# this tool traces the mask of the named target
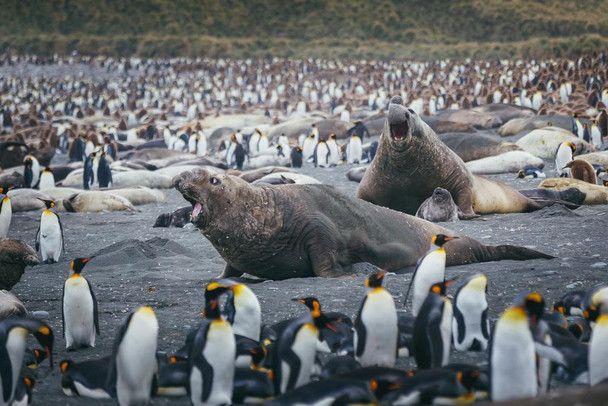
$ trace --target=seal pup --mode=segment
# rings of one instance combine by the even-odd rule
[[[461,218],[467,218],[464,215],[455,204],[449,191],[440,187],[436,187],[431,196],[424,201],[415,214],[416,216],[431,222],[450,222],[457,221]]]
[[[443,143],[439,139],[435,133],[411,110],[405,109],[401,97],[394,96],[389,106],[389,113],[381,136],[376,158],[372,161],[357,190],[357,197],[375,204],[410,214],[414,214],[427,197],[431,195],[435,187],[442,187],[450,192],[461,211],[468,216],[480,214],[526,212],[540,209],[544,205],[526,198],[514,189],[494,180],[471,174],[461,159]]]
[[[203,169],[197,169],[174,177],[175,187],[193,207],[191,221],[214,246],[227,263],[222,277],[239,276],[245,272],[264,278],[281,279],[310,276],[345,276],[353,263],[368,262],[385,269],[398,269],[413,265],[427,251],[432,235],[439,234],[454,235],[451,231],[421,219],[378,206],[345,195],[331,187],[323,185],[281,185],[256,187],[237,177],[229,175],[212,175]],[[522,247],[510,246],[487,246],[463,235],[447,248],[447,265],[507,259],[554,258],[549,255]],[[356,227],[357,233],[351,232]]]

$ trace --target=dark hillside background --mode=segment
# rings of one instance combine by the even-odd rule
[[[47,0],[4,0],[0,10],[0,45],[21,52],[66,54],[74,50],[87,54],[158,56],[217,56],[250,57],[258,56],[311,57],[433,58],[440,57],[527,57],[572,56],[604,48],[608,43],[608,2],[604,0],[571,1],[561,0],[413,0],[407,1],[385,0]]]

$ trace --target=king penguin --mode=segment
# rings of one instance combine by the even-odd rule
[[[573,160],[573,154],[576,150],[576,146],[570,142],[562,142],[559,146],[555,156],[556,171],[560,177],[569,177],[570,169],[565,167],[567,163]]]
[[[292,148],[290,156],[291,160],[291,166],[294,168],[301,168],[303,163],[303,158],[302,147],[300,146],[294,146],[296,147]]]
[[[414,356],[419,369],[426,369],[444,366],[448,364],[452,332],[452,324],[453,308],[451,302],[446,293],[447,289],[452,280],[436,283],[430,287],[429,292],[414,322],[413,341]]]
[[[354,134],[350,137],[347,149],[347,163],[352,164],[359,164],[362,160],[362,154],[363,152],[362,147],[362,143],[361,139],[358,135]]]
[[[332,132],[326,142],[330,154],[329,163],[331,167],[336,166],[339,164],[341,157],[340,149],[337,143],[336,138],[336,134]]]
[[[41,215],[39,228],[36,237],[36,250],[41,252],[43,261],[48,264],[57,262],[64,247],[64,240],[62,224],[55,208],[55,203],[50,200],[38,199],[44,202],[46,207]]]
[[[40,165],[38,161],[34,156],[30,154],[24,158],[24,166],[25,164],[24,173],[24,179],[25,187],[30,188],[36,188],[39,182],[40,178]]]
[[[313,310],[308,314],[292,319],[278,336],[272,351],[272,373],[275,395],[286,393],[309,382],[315,360],[315,355],[320,329],[324,327],[332,329],[329,319],[321,312],[318,300],[314,298],[300,298],[294,300],[304,304],[312,303]]]
[[[157,373],[156,353],[157,349],[158,325],[156,316],[152,308],[147,306],[142,306],[130,313],[122,323],[114,342],[110,361],[111,363],[108,373],[108,383],[116,395],[120,406],[143,404],[149,403]]]
[[[303,152],[302,153],[303,158],[305,161],[309,161],[312,157],[314,160],[315,149],[317,144],[317,140],[313,132],[311,134],[307,136],[304,140],[302,147]]]
[[[446,253],[443,245],[447,242],[459,237],[451,237],[441,234],[432,236],[429,251],[419,260],[413,273],[405,297],[404,304],[407,304],[410,290],[413,286],[412,311],[414,316],[417,316],[424,301],[432,285],[444,281],[445,277]]]
[[[484,351],[487,349],[489,337],[489,322],[487,314],[488,310],[487,296],[487,277],[482,274],[477,274],[469,277],[463,281],[457,289],[454,298],[453,311],[454,315],[452,328],[454,345],[455,349],[459,351]]]
[[[98,182],[100,188],[106,188],[112,185],[112,174],[110,165],[106,157],[106,154],[102,152],[100,156],[96,173],[96,178]]]
[[[55,181],[54,176],[52,172],[52,169],[48,167],[45,167],[41,174],[38,188],[41,190],[47,189],[56,187],[55,186]]]
[[[49,325],[36,319],[27,319],[14,317],[0,320],[0,350],[0,377],[2,396],[0,400],[0,405],[11,405],[14,399],[16,390],[20,376],[28,333],[32,333],[34,336],[43,347],[49,358],[51,369],[53,364],[52,359],[53,334]]]
[[[259,301],[253,291],[243,283],[239,283],[229,280],[221,280],[220,283],[226,286],[228,290],[228,297],[224,309],[224,316],[231,325],[234,334],[249,338],[258,342],[260,337],[261,315],[261,309]]]
[[[95,173],[93,167],[93,162],[95,158],[95,151],[87,156],[84,163],[83,176],[83,190],[89,190],[94,183],[95,177]]]
[[[363,367],[372,366],[394,367],[398,348],[398,320],[394,301],[390,293],[381,286],[386,271],[382,271],[369,276],[366,281],[366,287],[368,291],[360,306],[355,323],[355,333],[354,338],[355,358]]]
[[[0,238],[6,238],[9,230],[12,217],[12,207],[10,199],[7,193],[10,188],[0,187]]]
[[[520,398],[535,397],[538,391],[535,346],[526,311],[520,306],[512,306],[505,310],[494,327],[491,340],[489,355],[489,364],[491,380],[491,396],[493,401],[497,402]]]
[[[331,166],[331,151],[326,141],[319,141],[316,146],[314,150],[314,166],[324,168]]]
[[[64,335],[66,342],[66,349],[70,350],[81,347],[95,347],[95,339],[96,333],[99,334],[98,308],[98,304],[91,285],[87,279],[81,276],[81,272],[86,264],[93,258],[89,257],[87,258],[77,258],[72,261],[70,266],[73,273],[66,280],[64,284],[63,297],[63,321]]]
[[[589,346],[588,359],[589,381],[590,385],[594,386],[608,379],[608,315],[602,314],[597,317],[595,327],[592,331]]]
[[[232,399],[236,352],[236,343],[231,325],[221,317],[219,301],[221,295],[227,291],[227,287],[217,282],[213,282],[207,285],[205,292],[205,298],[204,319],[196,331],[188,357],[189,395],[193,405],[215,405],[232,404]]]
[[[31,404],[33,387],[34,387],[36,383],[33,379],[24,377],[20,377],[17,385],[13,402],[12,401],[11,406],[27,406]]]
[[[108,374],[110,363],[110,356],[106,356],[98,359],[88,360],[76,363],[70,360],[63,360],[59,363],[62,374],[61,384],[63,393],[67,396],[78,396],[99,399],[110,399],[112,391],[108,385]]]

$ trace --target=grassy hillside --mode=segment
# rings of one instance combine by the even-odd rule
[[[23,51],[43,53],[57,52],[66,53],[74,49],[84,53],[154,56],[263,56],[269,54],[280,56],[343,56],[394,57],[528,56],[573,55],[606,47],[608,43],[608,8],[603,0],[572,1],[560,0],[349,0],[21,0],[7,0],[0,9],[0,45]]]

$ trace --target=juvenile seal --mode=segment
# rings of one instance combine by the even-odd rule
[[[450,193],[446,190],[440,187],[436,187],[431,197],[427,198],[422,204],[416,213],[416,216],[432,222],[437,222],[458,221],[460,211],[454,202]]]
[[[107,192],[97,191],[82,191],[82,192],[74,194],[63,200],[63,206],[67,212],[91,212],[114,211],[134,211],[136,210],[131,202],[127,198]]]
[[[350,181],[358,182],[362,182],[361,181],[367,169],[367,166],[363,167],[360,167],[352,168],[347,171],[346,176]]]
[[[188,224],[190,219],[190,215],[192,211],[192,206],[187,206],[176,210],[170,213],[164,213],[158,216],[152,228],[163,227],[174,227],[181,228]]]
[[[239,276],[245,273],[269,279],[316,276],[345,276],[353,263],[366,262],[388,269],[398,269],[413,265],[427,251],[431,235],[455,233],[427,221],[349,197],[326,185],[283,185],[256,187],[237,177],[229,175],[212,175],[200,169],[174,177],[175,187],[192,206],[192,221],[228,263],[221,277]],[[525,248],[505,245],[487,246],[462,235],[447,248],[447,265],[507,259],[553,258],[546,254]]]
[[[524,150],[540,158],[549,159],[554,159],[560,145],[564,142],[569,142],[575,145],[576,149],[576,155],[595,151],[595,148],[581,138],[576,137],[569,131],[554,126],[550,126],[534,130],[519,139],[516,144]]]
[[[532,167],[540,169],[544,168],[544,161],[541,159],[525,151],[509,151],[495,156],[491,156],[467,162],[466,161],[466,166],[469,171],[474,174],[491,174],[512,173],[516,173],[523,168],[528,168]]]
[[[38,257],[36,251],[26,243],[16,239],[6,238],[0,240],[0,289],[10,290],[20,279],[26,266],[33,266],[39,263]]]
[[[388,117],[380,140],[377,155],[366,172],[357,190],[357,197],[379,205],[410,214],[414,214],[426,198],[430,196],[436,187],[441,187],[449,191],[463,214],[470,217],[477,214],[526,212],[541,209],[542,204],[532,201],[506,185],[493,180],[471,174],[461,159],[443,143],[431,129],[411,110],[404,108],[401,97],[397,96],[391,100]]]

